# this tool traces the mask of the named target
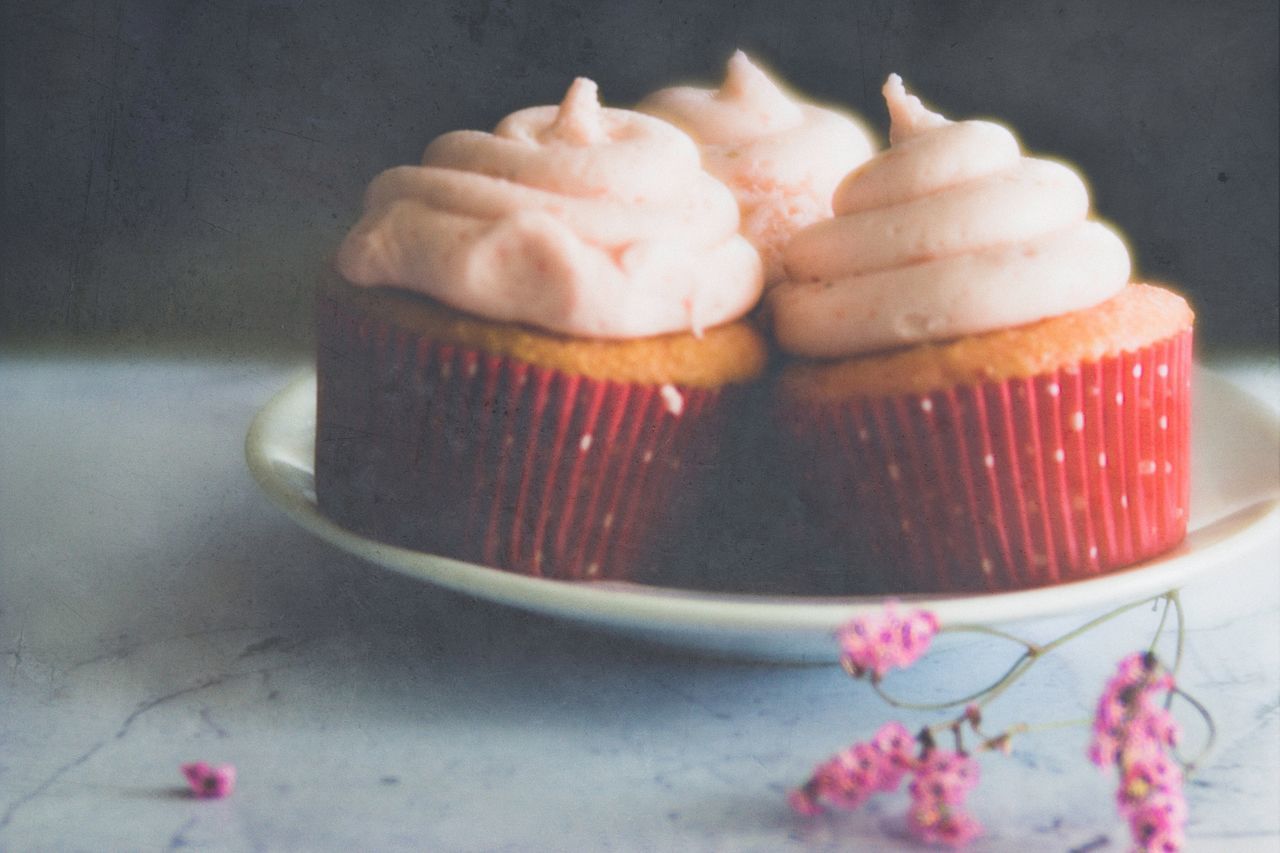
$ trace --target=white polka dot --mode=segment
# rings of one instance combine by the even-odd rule
[[[1041,567],[1045,566],[1049,563],[1046,555],[1039,553],[1032,554],[1032,562],[1034,566]]]
[[[1141,363],[1134,365],[1132,369],[1132,374],[1134,378],[1140,378],[1143,373],[1143,369]]]
[[[584,433],[581,437],[579,443],[580,452],[587,452],[590,448],[592,444],[593,438],[590,433]]]
[[[1091,546],[1089,549],[1089,557],[1092,559],[1097,559],[1099,552],[1097,546]]]
[[[614,520],[614,514],[611,512],[605,515],[602,522],[602,528],[608,530],[613,526]]]
[[[681,415],[684,405],[684,399],[679,390],[670,384],[663,384],[659,390],[661,396],[665,407],[670,414],[677,417]]]
[[[865,443],[869,441],[869,435],[868,431],[864,428],[859,428],[858,433],[858,437],[861,442]]]
[[[983,458],[983,464],[988,468],[993,468],[995,464],[995,460],[993,454],[986,454]]]
[[[1166,461],[1164,466],[1164,470],[1166,474],[1172,473],[1173,469],[1173,465],[1171,461]]]
[[[514,444],[514,435],[509,434],[504,437],[503,442],[505,446],[509,447]]]
[[[542,565],[544,557],[542,551],[537,551],[534,555],[534,562],[535,566],[539,567]]]
[[[1169,370],[1167,364],[1162,363],[1157,366],[1156,370],[1158,377],[1164,378],[1168,376]]]
[[[1082,411],[1076,411],[1072,413],[1070,424],[1072,430],[1078,432],[1083,430],[1085,421],[1084,414]]]
[[[896,482],[900,480],[901,476],[901,472],[899,466],[895,463],[890,463],[887,467],[887,471],[890,479]]]
[[[1123,392],[1117,392],[1115,396],[1115,401],[1116,405],[1123,405],[1125,398]]]
[[[911,528],[911,523],[909,519],[903,518],[901,521],[901,528],[904,533],[910,532]]]
[[[1098,454],[1097,461],[1098,467],[1102,468],[1106,467],[1107,463],[1107,456],[1105,452],[1101,452]]]
[[[1141,460],[1138,466],[1138,470],[1141,475],[1152,475],[1156,472],[1157,468],[1156,464],[1154,460]]]
[[[933,410],[933,404],[931,399],[927,398],[922,399],[920,403],[920,407],[923,412],[928,413]]]
[[[1088,393],[1092,396],[1099,396],[1101,392],[1100,387],[1096,385],[1089,387]]]
[[[1054,458],[1056,462],[1061,463],[1065,462],[1065,453],[1063,448],[1057,448],[1054,453]]]
[[[1128,508],[1129,504],[1129,500],[1127,495],[1121,494],[1119,502],[1122,508]]]
[[[1177,507],[1175,510],[1175,517],[1180,518],[1184,515],[1184,511],[1182,507]]]
[[[469,378],[473,378],[477,375],[479,366],[477,361],[471,361],[468,365],[467,370],[467,374]]]
[[[598,562],[592,562],[586,567],[585,574],[592,577],[599,575],[600,571],[600,566]]]
[[[1158,425],[1161,430],[1166,430],[1168,427],[1168,417],[1162,414],[1158,420]]]
[[[1051,397],[1058,397],[1060,393],[1060,385],[1056,382],[1051,382],[1046,387],[1047,394]]]
[[[984,557],[981,561],[980,565],[984,574],[989,575],[993,572],[994,566],[990,558]]]
[[[652,462],[654,455],[652,450],[646,450],[642,456],[642,460],[645,464]]]

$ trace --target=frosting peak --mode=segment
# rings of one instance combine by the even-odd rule
[[[604,142],[608,135],[604,125],[603,108],[599,101],[597,84],[586,78],[579,77],[573,81],[559,107],[554,120],[542,135],[542,141],[549,142],[559,140],[572,145],[587,146]]]
[[[776,337],[782,348],[798,356],[830,358],[995,330],[1091,307],[1117,293],[1127,282],[1131,264],[1123,240],[1105,225],[1089,219],[1089,194],[1081,177],[1063,164],[1022,156],[1016,138],[1005,128],[987,121],[952,122],[928,110],[893,74],[883,89],[893,122],[891,147],[849,174],[833,194],[834,217],[801,230],[788,244],[784,261],[790,278],[769,292]]]
[[[762,117],[774,122],[793,125],[800,122],[803,117],[800,109],[780,86],[759,67],[753,63],[743,51],[737,49],[728,61],[724,80],[713,96],[717,101],[740,105],[752,105]],[[749,128],[746,135],[751,136],[759,132],[759,128]]]
[[[669,121],[689,134],[699,144],[705,168],[732,189],[741,210],[741,232],[762,253],[769,282],[783,278],[782,247],[800,227],[831,215],[831,192],[848,171],[869,157],[873,148],[869,135],[853,117],[798,100],[739,50],[728,60],[723,83],[715,90],[684,86],[662,89],[646,97],[636,109]]]
[[[890,144],[897,144],[905,140],[929,129],[943,126],[951,123],[944,117],[927,109],[919,98],[907,92],[902,78],[895,73],[889,76],[882,89],[891,119]]]
[[[463,311],[501,322],[521,323],[580,337],[631,338],[707,328],[742,317],[758,300],[762,282],[760,258],[737,232],[739,211],[730,192],[701,168],[696,147],[683,132],[648,115],[600,106],[595,82],[581,78],[574,81],[560,105],[525,108],[501,120],[494,132],[456,131],[437,138],[425,150],[422,165],[397,167],[380,174],[366,191],[364,216],[341,245],[335,263],[345,279],[362,286],[389,285],[420,292]]]

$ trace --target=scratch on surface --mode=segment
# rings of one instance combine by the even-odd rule
[[[196,823],[196,817],[191,817],[178,828],[173,834],[167,843],[166,850],[175,850],[187,846],[188,842],[185,835]]]
[[[239,657],[244,658],[257,654],[274,650],[286,651],[291,647],[286,637],[279,635],[273,635],[257,642],[252,643],[245,647]]]
[[[291,668],[293,664],[258,668],[253,670],[229,673],[211,677],[159,697],[141,703],[125,718],[115,736],[117,740],[125,737],[133,724],[137,719],[155,708],[179,698],[237,679],[254,675],[265,676],[272,672]]]
[[[229,737],[229,733],[213,719],[211,711],[208,707],[202,707],[200,713],[201,718],[215,733],[220,738],[225,738]]]
[[[178,634],[169,635],[150,640],[128,644],[122,644],[113,650],[73,664],[69,667],[68,672],[73,672],[81,668],[105,661],[124,658],[142,649],[176,640],[187,640],[216,634],[240,632],[259,632],[261,628],[254,626],[231,626],[206,629]]]
[[[140,703],[136,709],[127,716],[115,735],[116,740],[126,736],[133,723],[142,715],[159,706],[186,695],[222,684],[232,676],[225,674],[206,679],[193,685],[182,688],[157,698]]]
[[[288,136],[298,138],[313,143],[321,144],[321,140],[307,136],[303,134],[289,131],[273,127],[265,126],[260,126],[260,129]]]
[[[46,791],[65,774],[88,761],[105,745],[107,741],[100,741],[79,756],[60,767],[43,782],[30,792],[20,797],[11,804],[0,818],[0,828],[7,826],[20,808],[41,795]]]
[[[208,220],[201,217],[196,217],[197,220],[215,229],[238,237],[239,233],[231,229]]]
[[[723,711],[717,711],[705,702],[656,678],[649,678],[648,681],[654,686],[666,691],[675,696],[702,710],[716,719],[721,720],[727,720],[732,719],[732,715]]]

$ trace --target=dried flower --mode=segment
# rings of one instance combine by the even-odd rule
[[[895,791],[900,786],[902,777],[916,766],[912,751],[913,741],[909,732],[901,723],[891,722],[881,727],[871,740],[857,743],[835,755],[817,767],[803,787],[790,793],[789,802],[794,811],[804,816],[822,812],[824,805],[847,810],[855,809],[874,793]]]
[[[233,792],[236,778],[235,766],[229,764],[213,766],[203,762],[194,762],[181,765],[181,770],[186,778],[192,795],[197,798],[206,799],[218,799],[228,796]]]
[[[926,843],[941,844],[957,848],[965,846],[982,833],[981,824],[970,815],[957,808],[930,801],[913,804],[908,813],[908,826],[913,835]]]
[[[856,618],[836,633],[842,650],[841,663],[853,677],[860,677],[869,672],[877,682],[892,668],[906,668],[924,654],[939,629],[937,618],[929,611],[917,610],[901,615],[894,600],[888,600],[881,612]]]
[[[1136,653],[1118,663],[1116,674],[1105,685],[1095,716],[1088,758],[1100,767],[1116,766],[1121,777],[1117,795],[1118,810],[1129,820],[1132,837],[1139,850],[1171,853],[1181,849],[1187,811],[1182,786],[1182,771],[1165,750],[1177,744],[1181,730],[1168,710],[1157,701],[1158,694],[1168,694],[1175,687],[1172,675],[1163,669],[1152,653]]]
[[[950,750],[934,749],[918,763],[915,777],[908,787],[914,801],[932,801],[950,805],[961,805],[970,791],[977,785],[979,777],[979,766],[973,758]]]

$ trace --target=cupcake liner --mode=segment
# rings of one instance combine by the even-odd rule
[[[916,394],[824,404],[787,403],[779,415],[800,479],[799,488],[818,525],[836,536],[849,550],[869,549],[889,588],[907,591],[1001,590],[1031,587],[1090,577],[1145,560],[1175,546],[1185,537],[1189,496],[1191,330],[1137,350],[1028,378]]]
[[[338,300],[322,299],[319,314],[316,486],[320,509],[348,527],[389,542],[525,574],[561,578],[628,578],[658,562],[656,555],[700,498],[732,391],[600,380],[537,366],[513,358],[423,338],[393,324],[356,313]]]

